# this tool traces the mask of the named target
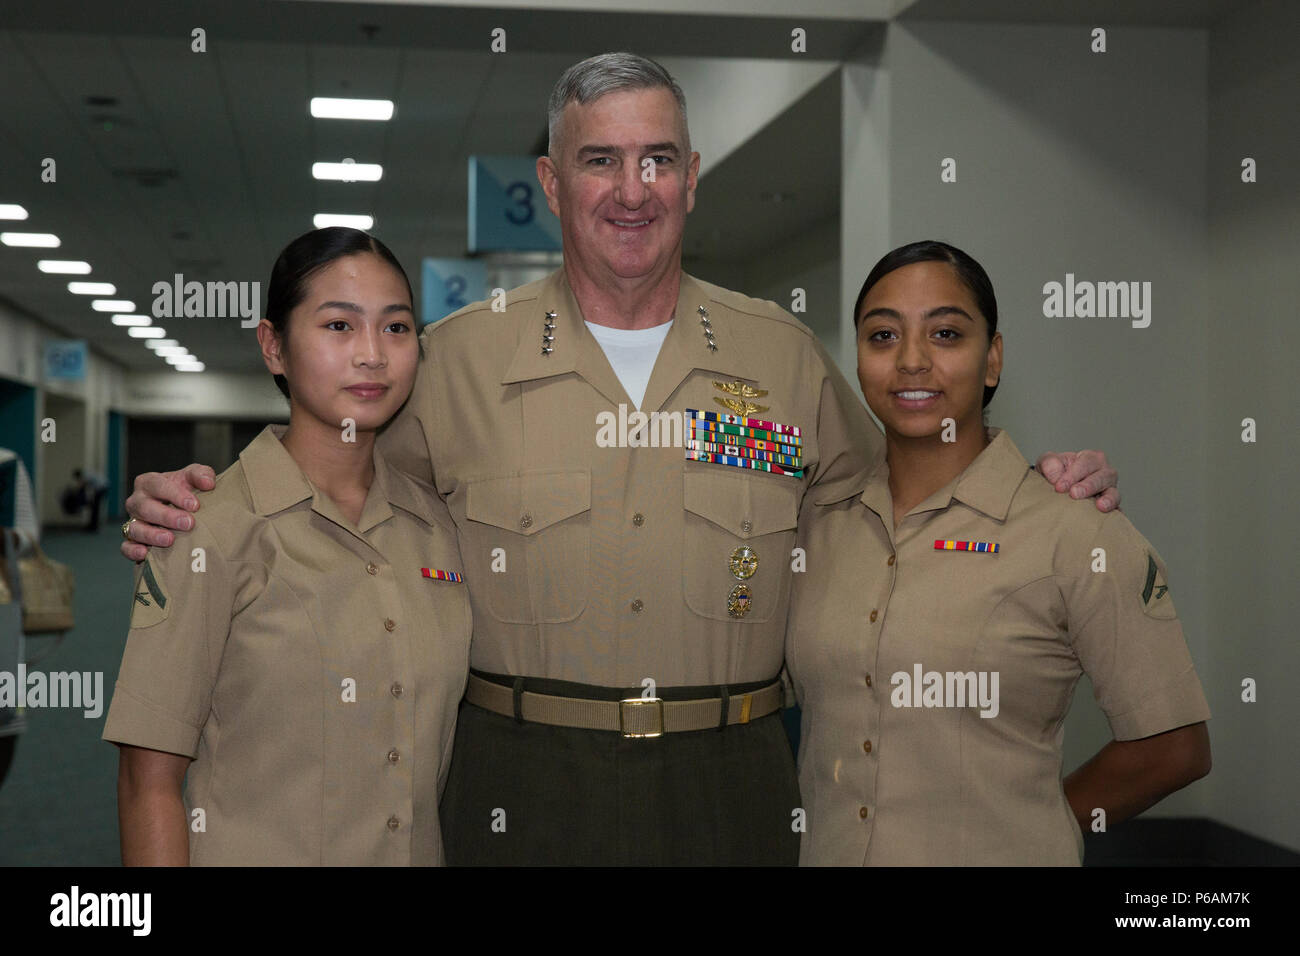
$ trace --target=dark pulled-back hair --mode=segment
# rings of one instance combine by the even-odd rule
[[[903,245],[889,252],[877,262],[868,275],[855,302],[853,316],[856,329],[860,323],[859,317],[862,305],[868,293],[884,276],[905,266],[923,262],[942,262],[951,266],[958,277],[971,293],[979,310],[986,320],[990,341],[997,330],[997,303],[991,280],[979,262],[962,250],[941,241],[925,240]],[[987,408],[997,388],[985,385],[982,407]]]
[[[298,237],[286,246],[275,261],[268,286],[265,316],[281,340],[281,349],[287,351],[288,346],[287,333],[290,313],[306,298],[309,279],[318,271],[338,259],[355,254],[368,253],[376,255],[393,267],[403,279],[414,308],[414,298],[409,279],[397,258],[382,241],[362,231],[347,227],[330,227],[312,230]],[[288,383],[283,375],[275,374],[275,384],[286,398],[291,397]]]

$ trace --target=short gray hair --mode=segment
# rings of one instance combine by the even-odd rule
[[[571,66],[562,74],[552,90],[548,103],[548,152],[553,158],[559,138],[562,113],[571,101],[584,105],[612,92],[645,89],[667,89],[672,93],[678,105],[687,139],[685,146],[689,152],[689,131],[686,124],[686,101],[680,86],[663,66],[650,59],[626,51],[596,55]]]

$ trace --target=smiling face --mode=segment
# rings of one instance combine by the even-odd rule
[[[623,280],[655,278],[680,268],[681,248],[686,215],[693,207],[700,155],[688,152],[687,131],[675,98],[669,89],[656,88],[612,92],[584,105],[571,101],[564,109],[556,157],[540,157],[536,167],[551,210],[561,221],[566,268],[576,269],[589,280],[602,285]]]
[[[264,319],[257,330],[267,368],[289,380],[293,416],[305,413],[333,428],[341,428],[344,418],[354,419],[358,431],[375,430],[393,416],[408,397],[416,374],[419,347],[408,288],[398,272],[376,254],[364,253],[340,257],[307,278],[305,296],[287,317],[287,344],[276,336],[270,322]]]
[[[925,438],[941,434],[944,418],[954,419],[961,434],[972,428],[982,430],[983,387],[998,383],[1002,364],[1002,335],[996,332],[990,342],[988,325],[969,289],[951,266],[943,262],[920,262],[901,267],[885,275],[870,290],[859,308],[857,338],[859,380],[867,403],[888,431],[905,438]]]

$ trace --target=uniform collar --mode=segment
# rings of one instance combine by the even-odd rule
[[[576,372],[614,404],[631,403],[598,342],[587,327],[563,267],[549,276],[523,317],[524,327],[518,347],[500,383],[511,384]],[[701,283],[683,272],[679,282],[679,295],[672,326],[661,347],[641,406],[643,410],[658,409],[690,372],[696,369],[711,371],[730,378],[752,378],[752,372],[739,345],[730,312],[711,297]],[[547,313],[555,312],[550,354],[542,354]],[[717,350],[710,350],[701,319],[707,316]]]
[[[271,516],[310,498],[313,510],[348,530],[353,530],[351,523],[340,511],[334,501],[313,487],[297,463],[282,445],[281,440],[288,427],[284,425],[273,424],[267,426],[239,455],[256,513],[262,516]],[[407,511],[428,524],[436,523],[428,497],[421,487],[391,466],[376,446],[373,455],[375,482],[367,496],[356,530],[365,533],[392,516],[391,505]]]
[[[1029,465],[1004,429],[990,427],[991,441],[961,474],[913,508],[908,514],[947,509],[954,498],[996,520],[1005,520],[1013,497],[1023,480]],[[843,486],[843,490],[821,499],[814,499],[817,504],[830,504],[856,496],[892,528],[893,510],[892,497],[889,487],[889,469],[887,460],[883,458],[865,472],[857,482]]]

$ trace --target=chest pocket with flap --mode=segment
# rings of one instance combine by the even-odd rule
[[[763,475],[726,475],[719,466],[707,465],[697,469],[689,467],[683,475],[684,517],[683,564],[683,595],[689,609],[706,618],[744,623],[767,622],[778,608],[785,608],[790,582],[791,556],[803,484],[791,478]],[[757,555],[757,568],[749,578],[736,577],[729,564],[734,551],[747,547]],[[728,612],[728,596],[737,584],[746,584],[751,594],[749,611],[736,619]]]
[[[469,483],[467,491],[464,560],[471,575],[471,595],[481,602],[493,617],[505,623],[556,623],[574,620],[585,608],[588,583],[590,536],[590,474],[585,471],[528,474],[483,479]]]

